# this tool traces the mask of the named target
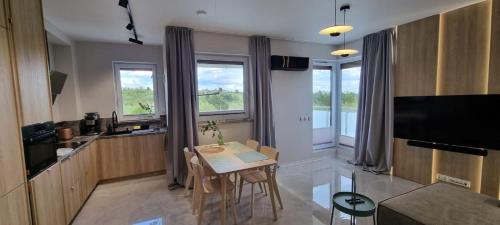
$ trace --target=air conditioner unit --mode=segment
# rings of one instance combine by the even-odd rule
[[[307,57],[282,56],[276,55],[272,55],[271,58],[271,70],[275,70],[294,71],[303,71],[308,70],[309,64],[309,58]]]

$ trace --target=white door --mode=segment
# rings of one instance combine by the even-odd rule
[[[334,71],[332,66],[316,66],[313,67],[313,114],[312,118],[313,122],[313,145],[328,147],[334,144],[334,130],[332,100],[333,86],[334,88],[333,81]]]
[[[340,82],[340,99],[340,130],[339,143],[345,145],[350,146],[354,146],[354,140],[356,131],[357,117],[358,108],[359,90],[361,70],[361,61],[354,61],[356,62],[342,63],[340,66],[341,75]]]

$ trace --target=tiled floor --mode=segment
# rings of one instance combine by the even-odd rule
[[[350,190],[351,186],[351,174],[354,167],[346,163],[345,160],[333,157],[280,167],[278,182],[284,205],[284,210],[278,210],[278,221],[273,221],[270,199],[259,193],[256,198],[254,217],[249,219],[249,209],[250,205],[249,186],[244,187],[241,203],[237,205],[238,217],[238,224],[247,225],[254,224],[303,225],[311,224],[318,225],[327,225],[330,217],[330,197],[334,192]],[[144,225],[187,225],[196,224],[196,216],[191,214],[191,198],[183,195],[183,190],[168,191],[165,175],[107,184],[98,186],[75,220],[74,224]],[[393,177],[368,173],[355,168],[357,175],[358,191],[368,196],[377,202],[393,196],[407,192],[421,186],[412,182]],[[220,224],[218,197],[213,197],[208,203],[204,216],[204,225]],[[336,211],[334,220],[336,224],[349,224],[349,217]],[[356,224],[372,224],[371,218],[360,218]],[[226,224],[233,224],[229,212]]]

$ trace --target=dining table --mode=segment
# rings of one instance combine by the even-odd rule
[[[277,216],[275,198],[273,177],[271,173],[271,167],[277,165],[277,161],[273,159],[268,158],[254,150],[238,142],[228,142],[223,145],[214,144],[195,146],[195,150],[201,160],[212,169],[219,178],[221,182],[221,206],[222,213],[221,224],[225,225],[226,220],[227,194],[222,194],[223,193],[227,193],[227,182],[225,182],[231,174],[246,170],[265,168],[266,176],[270,179],[267,179],[271,201],[274,220],[277,220]]]

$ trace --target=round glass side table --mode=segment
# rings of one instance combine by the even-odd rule
[[[372,216],[374,225],[376,224],[375,217],[376,206],[373,200],[363,195],[355,193],[349,192],[339,192],[334,194],[332,198],[333,205],[332,208],[330,224],[332,224],[333,220],[334,210],[336,209],[342,212],[351,216],[351,225],[355,225],[355,217],[367,217]],[[355,204],[348,203],[354,198],[359,203]]]

